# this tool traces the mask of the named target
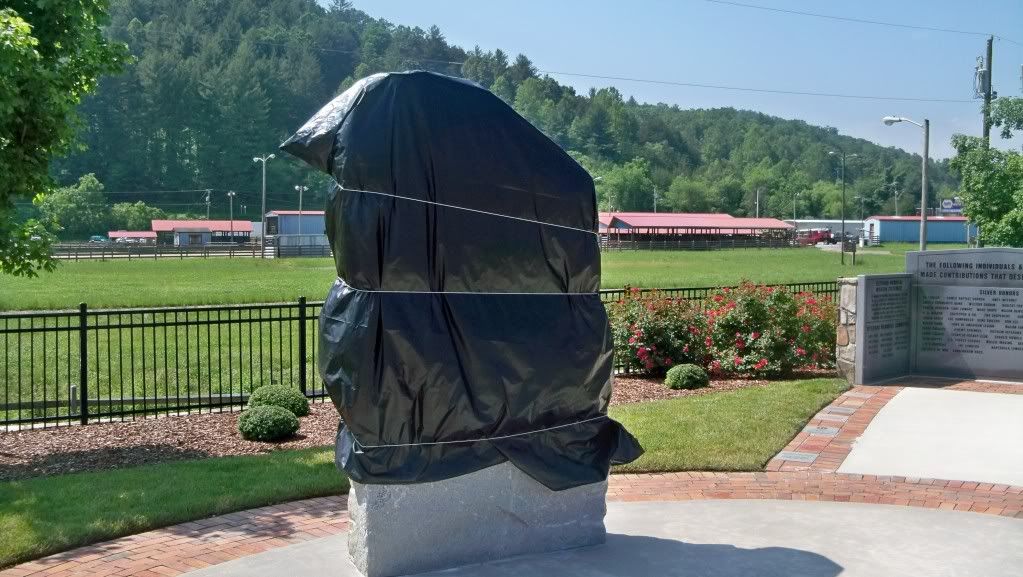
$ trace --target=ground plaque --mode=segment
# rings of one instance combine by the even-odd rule
[[[986,378],[1023,380],[1023,249],[994,248],[908,252],[906,274],[860,276],[857,283],[855,379],[857,383],[873,383],[910,374],[945,377]]]

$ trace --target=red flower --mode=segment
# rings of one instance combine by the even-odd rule
[[[713,342],[711,338],[709,336],[705,338],[705,345],[709,347],[712,346]]]
[[[811,327],[807,324],[803,324],[801,328],[802,332],[807,333],[808,333],[811,331]]]
[[[806,354],[806,350],[800,347],[797,347],[795,352],[797,356],[805,356]]]
[[[637,338],[635,336],[631,336],[633,337],[630,337],[628,342],[631,344],[635,344],[637,342]]]
[[[755,330],[752,334],[752,340],[756,340],[760,337],[760,333],[756,331]]]
[[[738,356],[735,356],[733,360],[735,366],[737,367],[741,365],[742,363],[742,358]]]

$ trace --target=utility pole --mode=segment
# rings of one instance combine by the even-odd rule
[[[233,200],[236,195],[235,191],[228,191],[227,195],[229,199],[229,211],[230,225],[229,223],[231,242],[234,243],[235,241],[235,237],[233,225]]]
[[[261,217],[261,233],[260,237],[261,249],[261,258],[265,258],[266,234],[266,166],[267,161],[276,158],[272,153],[262,157],[253,157],[253,162],[262,162],[262,190]]]
[[[993,36],[989,36],[986,45],[986,56],[984,86],[983,127],[983,136],[986,145],[990,145],[990,134],[991,122],[990,118],[993,95],[993,70],[992,66],[993,46]]]
[[[657,196],[658,198],[656,186],[653,189],[653,212],[657,214]]]
[[[924,141],[923,146],[921,200],[920,242],[919,247],[920,251],[926,251],[927,245],[927,200],[928,178],[929,140],[929,119],[925,118],[923,122],[923,135]],[[989,62],[990,60],[990,38],[989,40]],[[989,124],[985,124],[985,130],[989,128]]]
[[[212,190],[207,188],[205,197],[206,211],[206,220],[210,220],[210,212],[211,196]]]
[[[308,188],[307,186],[297,185],[294,188],[299,194],[298,213],[299,211],[298,220],[298,235],[302,235],[303,205],[303,194]]]
[[[795,221],[797,217],[796,208],[797,199],[799,195],[800,194],[796,193],[793,196],[793,221]]]
[[[898,217],[899,215],[899,201],[900,191],[897,184],[893,182],[892,184],[893,188],[893,191],[895,199],[895,216]]]
[[[756,190],[755,211],[755,215],[758,219],[760,216],[760,194],[761,190],[759,186]]]
[[[844,264],[844,260],[846,236],[845,216],[846,200],[846,158],[856,158],[858,154],[847,155],[843,150],[839,149],[839,152],[829,151],[829,155],[833,156],[837,156],[841,158],[841,173],[842,191],[841,214],[841,264]]]

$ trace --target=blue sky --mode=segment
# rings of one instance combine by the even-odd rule
[[[730,6],[698,0],[636,0],[632,2],[524,0],[496,2],[457,0],[354,0],[355,7],[396,24],[426,27],[437,24],[450,42],[464,48],[503,49],[511,55],[526,53],[541,70],[799,91],[972,100],[972,78],[976,57],[984,53],[984,36],[917,30],[837,21]],[[894,102],[753,93],[551,75],[583,92],[590,87],[613,85],[642,102],[665,102],[686,108],[737,107],[838,128],[843,133],[919,153],[921,146],[920,130],[907,124],[884,127],[879,118],[891,114],[932,121],[931,152],[936,158],[952,155],[949,139],[954,132],[980,135],[980,100],[964,103]],[[968,0],[821,2],[805,0],[735,0],[744,3],[840,16],[1005,35],[1021,44],[995,39],[995,87],[1000,95],[1020,96],[1020,67],[1023,62],[1023,3],[1019,0]]]

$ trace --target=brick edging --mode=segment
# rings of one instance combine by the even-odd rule
[[[694,472],[610,475],[608,501],[666,501],[720,499],[769,499],[874,503],[973,512],[1023,519],[1023,487],[962,481],[835,473],[851,450],[852,444],[887,402],[902,390],[902,386],[852,387],[819,412],[767,466],[767,472]],[[171,576],[284,546],[346,531],[348,527],[347,502],[345,496],[330,496],[264,507],[167,527],[63,552],[0,571],[0,577],[144,577]],[[959,383],[946,388],[987,392],[1010,392],[986,383]],[[1023,392],[1016,384],[1011,392]]]

